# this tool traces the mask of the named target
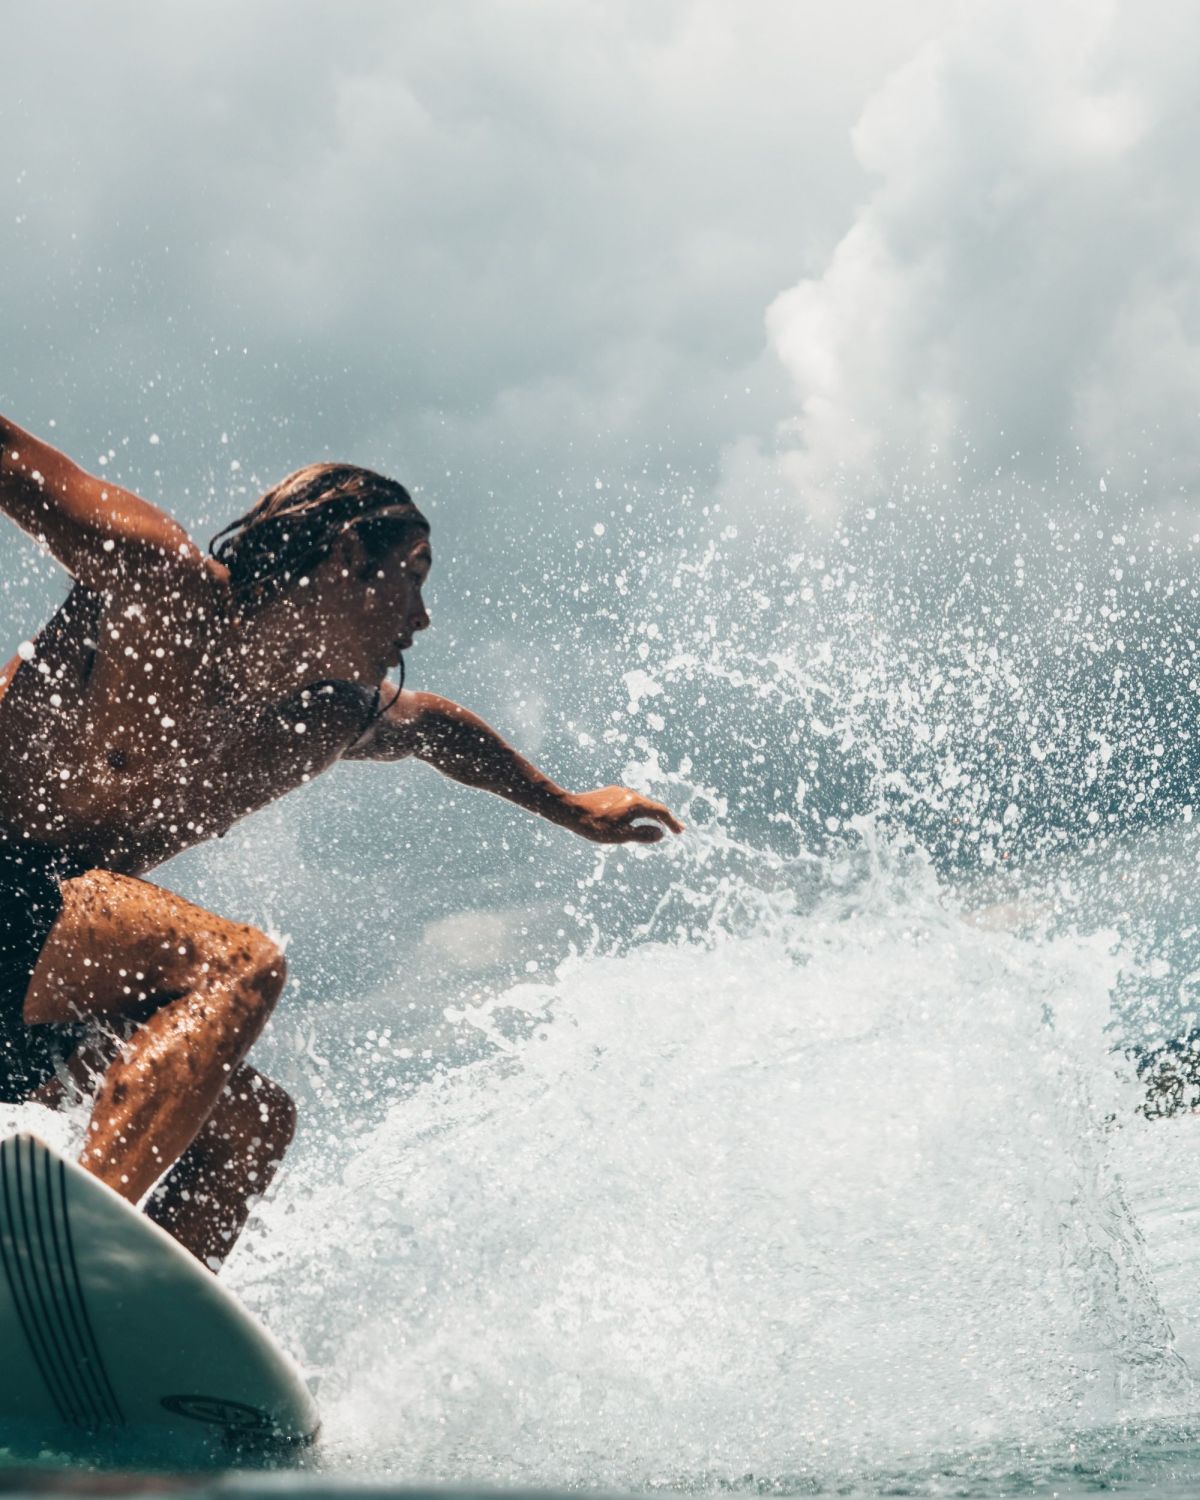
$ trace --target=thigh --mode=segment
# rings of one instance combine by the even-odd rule
[[[61,883],[62,906],[39,955],[25,999],[23,1017],[27,1025],[76,1022],[91,1016],[144,1014],[147,1003],[159,1003],[191,991],[203,977],[218,978],[262,959],[267,940],[256,929],[227,920],[143,880],[97,869]]]

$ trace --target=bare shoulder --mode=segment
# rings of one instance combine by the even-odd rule
[[[217,614],[228,617],[235,613],[235,603],[230,581],[228,568],[214,558],[201,554],[195,567],[181,570],[180,584],[183,588],[188,589],[201,607],[207,607]]]
[[[208,636],[230,621],[236,610],[227,572],[222,565],[205,556],[193,542],[183,541],[167,556],[160,555],[136,562],[128,559],[91,586],[94,592],[106,601],[109,608],[125,609],[132,605],[151,606],[163,624],[176,631],[191,625],[201,636]]]

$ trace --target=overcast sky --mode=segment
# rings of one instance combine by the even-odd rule
[[[551,512],[603,475],[677,472],[721,487],[743,506],[781,483],[801,514],[834,514],[867,485],[886,486],[905,454],[965,452],[1037,477],[1082,447],[1089,473],[1150,474],[1156,505],[1190,504],[1198,483],[1197,95],[1193,86],[1200,12],[1175,0],[908,0],[904,3],[698,0],[483,0],[443,5],[243,0],[186,5],[7,0],[0,406],[92,463],[112,445],[121,471],[198,519],[224,517],[245,489],[327,451],[378,464],[424,489],[465,525],[482,509]]]
[[[199,5],[8,0],[2,258],[0,406],[91,463],[113,446],[115,467],[198,521],[222,518],[256,485],[326,451],[377,464],[422,488],[466,542],[482,511],[552,520],[599,477],[681,474],[748,508],[779,487],[799,514],[827,517],[933,450],[1040,478],[1068,459],[1113,489],[1144,484],[1153,506],[1191,510],[1199,482],[1198,106],[1191,67],[1200,45],[1200,11],[1177,0],[854,0],[836,7],[800,0],[480,1],[441,5],[245,0]]]
[[[10,0],[3,120],[6,146],[0,407],[40,431],[53,418],[62,444],[87,463],[115,445],[122,470],[191,512],[227,513],[233,461],[265,481],[327,450],[388,468],[465,516],[495,498],[517,509],[626,471],[712,476],[725,448],[747,435],[767,443],[796,404],[783,367],[769,351],[764,315],[799,276],[821,277],[873,187],[851,137],[864,106],[954,12],[945,0],[817,5],[795,0],[507,3],[105,3]]]

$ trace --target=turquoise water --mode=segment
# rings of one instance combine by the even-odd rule
[[[1190,798],[1196,676],[1178,598],[1140,626],[1103,590],[1037,622],[1013,576],[998,571],[931,611],[928,579],[882,585],[868,558],[737,553],[683,555],[598,654],[611,697],[589,705],[595,685],[555,670],[545,622],[531,603],[524,675],[508,700],[501,670],[476,673],[486,712],[567,725],[538,750],[574,782],[594,762],[672,803],[690,832],[668,848],[598,853],[417,780],[436,839],[368,825],[354,803],[392,767],[264,819],[174,868],[170,884],[288,935],[292,973],[304,975],[256,1057],[301,1099],[304,1124],[288,1169],[228,1265],[228,1282],[296,1355],[317,1388],[326,1429],[303,1471],[269,1482],[323,1493],[355,1485],[866,1494],[1183,1493],[1200,1482],[1200,1120],[1145,1118],[1133,1051],[1196,1026],[1200,944],[1192,897],[1197,859]],[[43,1475],[61,1484],[81,1473],[47,1455]],[[68,1145],[78,1119],[36,1121]]]

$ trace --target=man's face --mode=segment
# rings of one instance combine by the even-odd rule
[[[401,652],[411,647],[416,633],[429,627],[430,619],[423,600],[422,591],[432,564],[432,553],[429,538],[423,535],[405,546],[392,548],[380,558],[371,560],[367,567],[368,600],[372,608],[372,613],[386,630],[391,653],[387,664],[392,667],[398,663]]]
[[[428,628],[430,622],[421,593],[433,560],[428,535],[412,536],[372,558],[360,538],[350,532],[316,573],[311,601],[321,625],[323,670],[358,680],[376,680],[399,662],[401,653],[411,647],[416,633]]]

